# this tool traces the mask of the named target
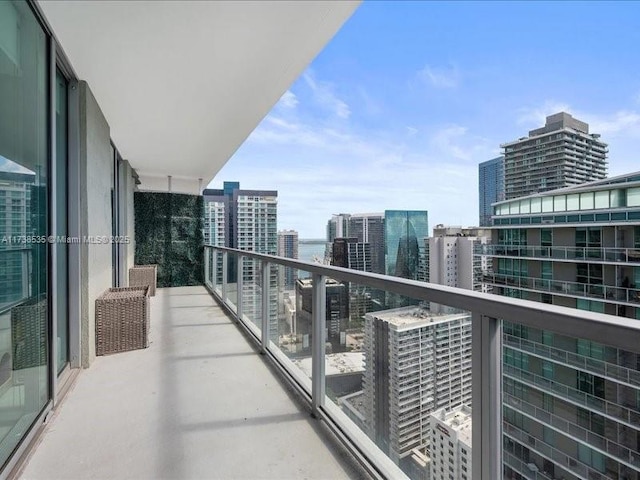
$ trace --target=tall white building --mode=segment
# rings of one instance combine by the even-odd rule
[[[205,204],[205,242],[210,241],[212,245],[225,246],[264,254],[277,255],[277,191],[259,190],[241,190],[238,182],[224,182],[223,189],[206,189],[203,193]],[[242,300],[243,314],[254,321],[262,318],[262,278],[258,262],[245,258],[242,265],[238,265],[235,256],[230,256],[228,262],[227,281],[231,291],[235,286],[238,275],[242,275],[243,283]],[[273,266],[270,275],[269,304],[269,319],[272,339],[278,339],[278,303],[277,298],[278,272]]]
[[[482,275],[490,270],[490,255],[478,255],[479,246],[490,243],[491,231],[473,227],[465,228],[454,226],[437,225],[434,229],[432,237],[424,239],[425,249],[424,257],[421,263],[421,280],[436,284],[462,288],[477,291],[488,291],[488,286],[482,284]],[[452,312],[450,308],[431,303],[432,311]]]
[[[450,408],[471,402],[471,319],[468,313],[448,314],[438,314],[419,307],[404,307],[391,310],[369,313],[365,317],[365,337],[364,341],[365,367],[363,386],[367,432],[380,448],[402,467],[410,458],[414,449],[427,449],[429,441],[429,414],[442,407]]]
[[[219,201],[205,201],[204,210],[205,214],[204,223],[204,237],[205,245],[221,246],[225,246],[226,239],[225,228],[226,217],[225,216],[225,202]]]
[[[471,480],[472,467],[472,417],[471,408],[466,405],[461,405],[450,410],[445,408],[439,409],[432,413],[429,419],[431,431],[430,454],[430,480]]]

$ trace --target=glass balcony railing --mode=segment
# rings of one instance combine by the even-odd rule
[[[369,273],[219,247],[206,246],[205,279],[210,292],[253,337],[264,354],[271,358],[309,401],[314,416],[322,418],[365,463],[374,475],[389,478],[426,478],[430,471],[443,471],[457,479],[494,480],[502,478],[568,478],[583,474],[593,478],[622,478],[630,472],[640,476],[637,429],[640,424],[640,390],[640,321]],[[594,423],[605,417],[609,428],[621,433],[615,438],[596,433],[573,418],[585,416]],[[599,353],[595,345],[606,337],[607,360],[585,351],[585,344]],[[460,449],[471,449],[469,462],[448,463],[448,452],[460,459]],[[462,443],[453,446],[451,428]]]
[[[588,261],[633,264],[640,265],[640,248],[588,247],[554,246],[521,246],[499,245],[477,245],[474,252],[478,255],[513,257],[536,258],[544,260],[562,260],[583,262]]]
[[[517,274],[500,274],[488,272],[483,275],[483,282],[495,286],[502,286],[513,288],[543,292],[547,292],[560,295],[598,299],[613,303],[640,304],[640,289],[636,288],[627,288],[604,285],[580,283],[576,282],[529,277],[521,276]]]

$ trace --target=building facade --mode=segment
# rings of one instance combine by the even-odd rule
[[[430,480],[436,480],[471,480],[472,464],[471,452],[472,428],[471,408],[466,405],[461,405],[450,410],[443,408],[437,410],[430,415],[431,440],[430,445]]]
[[[570,337],[549,331],[523,327],[504,319],[503,364],[504,444],[504,474],[506,479],[532,478],[539,473],[548,478],[583,479],[639,479],[640,475],[640,387],[640,345],[634,353],[608,346],[606,338],[600,343]],[[622,176],[504,202],[495,206],[493,245],[488,248],[493,257],[493,274],[484,277],[497,294],[640,320],[640,172]]]
[[[431,283],[477,291],[488,291],[489,286],[483,285],[482,278],[483,274],[490,271],[490,256],[477,253],[482,246],[491,242],[491,231],[472,227],[466,228],[438,225],[433,232],[433,237],[424,239],[424,257],[421,280]],[[432,303],[430,308],[434,311],[450,311],[450,308]]]
[[[349,219],[348,236],[357,238],[359,242],[369,243],[371,252],[371,272],[385,274],[385,268],[384,217],[384,213],[364,213],[362,214],[353,214]]]
[[[561,112],[547,117],[545,126],[530,131],[528,136],[502,145],[504,152],[505,199],[511,199],[597,180],[604,179],[607,174],[607,144],[601,141],[599,134],[589,134],[589,124],[573,118],[569,113]]]
[[[294,230],[284,230],[278,232],[278,256],[295,259],[298,259],[298,232]],[[297,270],[289,267],[281,267],[280,276],[279,287],[289,290],[294,288],[297,277]]]
[[[387,275],[416,280],[420,280],[420,264],[424,254],[424,238],[429,237],[428,216],[428,211],[406,211],[386,210],[385,215],[385,222],[384,226],[385,236],[385,271]],[[387,308],[397,308],[415,303],[410,300],[391,293],[386,293],[384,302]]]
[[[491,226],[492,204],[501,201],[505,200],[505,172],[504,167],[505,157],[502,156],[480,163],[478,172],[479,176],[479,226]]]
[[[241,190],[239,182],[224,182],[223,189],[205,189],[203,193],[205,204],[205,242],[208,231],[209,236],[208,240],[217,242],[216,245],[273,255],[278,254],[277,216],[277,191],[267,190]],[[237,276],[242,274],[243,302],[243,314],[251,319],[260,319],[262,315],[262,277],[257,262],[245,258],[239,266],[235,255],[230,255],[228,259],[227,281],[232,289],[237,282]],[[277,339],[279,333],[278,312],[278,270],[273,266],[270,273],[269,304],[269,316],[271,339]],[[222,224],[224,220],[224,234],[222,235]]]
[[[341,282],[328,278],[326,282],[326,341],[330,343],[332,352],[346,351],[346,331],[348,327],[349,313],[349,297],[348,286]],[[302,346],[302,351],[308,351],[311,345],[312,329],[312,297],[313,279],[296,279],[296,324],[295,331]]]
[[[8,171],[1,171],[3,167],[9,169],[8,161],[0,156],[0,269],[4,273],[0,277],[0,309],[30,296],[29,279],[29,259],[32,249],[20,241],[12,241],[8,239],[20,239],[31,233],[31,197],[35,180],[35,174],[29,173],[24,169],[25,174]]]
[[[371,251],[371,245],[365,242],[361,242],[355,237],[347,238],[336,238],[333,243],[332,252],[332,260],[331,265],[346,268],[368,272],[372,272]],[[349,317],[350,325],[355,325],[355,322],[363,320],[366,313],[372,310],[372,299],[371,288],[349,282],[343,282],[347,285],[349,293]]]
[[[352,214],[342,213],[344,214],[333,215],[327,224],[327,246],[325,258],[330,261],[332,257],[331,249],[333,245],[333,241],[337,238],[355,237],[360,243],[369,243],[371,246],[371,272],[385,274],[385,252],[384,213],[362,213]]]
[[[466,313],[446,315],[434,313],[419,307],[404,307],[367,314],[365,318],[365,374],[363,380],[364,404],[366,413],[367,433],[377,445],[402,467],[409,467],[413,449],[428,449],[430,436],[429,415],[441,407],[451,408],[471,402],[471,316]]]

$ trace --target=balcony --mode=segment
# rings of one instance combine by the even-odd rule
[[[617,265],[623,264],[636,265],[640,265],[640,249],[632,248],[621,248],[605,247],[597,248],[593,247],[545,246],[521,246],[499,245],[478,245],[475,251],[476,255],[487,255],[495,257],[506,257],[535,259],[545,261],[551,260],[560,261],[599,263],[605,263]]]
[[[483,282],[487,283],[493,286],[513,288],[527,291],[549,293],[563,296],[603,300],[609,303],[614,303],[624,305],[635,306],[640,305],[640,289],[634,288],[626,288],[603,285],[593,284],[588,285],[584,283],[521,276],[517,274],[508,274],[486,273],[483,277]]]
[[[287,388],[234,323],[216,303],[204,287],[161,288],[151,302],[151,343],[148,349],[98,358],[92,367],[81,375],[49,424],[40,444],[22,474],[25,479],[74,478],[309,478],[356,478],[364,475],[330,436],[323,425],[310,417],[308,408]]]
[[[219,247],[205,247],[206,283],[210,291],[247,329],[261,347],[293,380],[299,390],[308,396],[314,412],[328,423],[336,425],[358,451],[368,451],[367,460],[375,465],[378,461],[392,458],[393,452],[383,452],[365,436],[358,426],[345,417],[329,387],[329,376],[323,368],[326,362],[324,330],[327,322],[324,281],[328,278],[341,282],[350,282],[403,296],[414,301],[408,303],[433,302],[470,312],[472,333],[471,364],[472,375],[463,377],[464,385],[455,387],[457,401],[462,401],[471,390],[473,406],[474,444],[482,447],[473,450],[474,478],[486,479],[502,478],[503,458],[513,465],[517,463],[511,454],[502,451],[503,437],[513,439],[514,426],[508,424],[508,430],[502,430],[502,385],[504,378],[522,383],[613,419],[621,425],[631,426],[639,421],[638,412],[597,398],[555,381],[502,364],[502,343],[514,344],[513,335],[503,336],[501,332],[502,319],[507,319],[513,324],[549,331],[575,339],[579,330],[581,338],[596,342],[606,336],[607,344],[620,349],[637,351],[637,342],[640,337],[640,325],[628,319],[429,284],[392,277],[306,263],[294,260]],[[268,281],[271,269],[282,266],[297,269],[312,279],[313,289],[312,302],[311,371],[301,372],[268,330],[274,325],[262,317],[243,313],[243,295],[259,293],[259,302],[266,308],[271,289],[278,287]],[[422,389],[432,389],[434,397],[450,392],[449,377],[446,385],[427,380],[417,364],[414,372],[401,372],[407,387],[402,390],[402,401],[389,416],[400,426],[411,424],[421,403]],[[244,261],[255,261],[257,276],[238,278],[238,283],[231,284],[220,274],[230,262],[238,264]],[[610,364],[603,368],[612,381],[634,384],[637,372],[628,365],[622,366]],[[605,451],[617,461],[635,463],[630,446],[613,444]],[[572,365],[576,355],[565,351],[559,356],[560,349],[545,346],[546,350],[540,350],[542,357]],[[549,458],[566,467],[574,462],[569,455],[537,441],[537,448],[545,452],[553,452]],[[374,376],[367,370],[365,390],[384,374],[378,365]],[[423,426],[410,445],[417,446],[429,435]],[[459,363],[460,359],[450,354],[448,360],[443,356],[434,359],[440,363]],[[395,350],[389,361],[396,363],[405,361],[400,352]],[[385,444],[400,438],[399,433],[391,430]],[[395,379],[389,378],[389,390],[397,393]],[[616,447],[627,449],[624,458],[617,454]],[[364,327],[365,336],[374,334],[372,327]],[[366,358],[365,369],[371,369],[374,362]],[[390,365],[390,375],[400,375],[399,371]],[[383,311],[372,314],[390,320]],[[404,326],[409,325],[400,317],[399,322]],[[523,339],[518,345],[528,345]]]

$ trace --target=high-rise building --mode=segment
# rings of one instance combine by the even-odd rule
[[[337,352],[346,350],[346,333],[349,316],[349,297],[347,284],[328,278],[326,282],[326,340],[331,343],[332,351]],[[312,332],[312,297],[313,279],[300,279],[296,279],[296,325],[295,330],[304,351],[310,349]]]
[[[278,254],[277,221],[277,191],[267,190],[241,190],[238,182],[224,182],[223,189],[205,189],[203,193],[205,204],[205,240],[215,245],[273,255]],[[245,258],[242,265],[237,266],[235,256],[229,256],[228,262],[227,281],[231,289],[236,282],[238,274],[243,276],[242,286],[243,314],[249,318],[257,319],[262,317],[262,280],[257,261]],[[273,268],[270,273],[269,304],[269,317],[271,338],[277,339],[278,333],[277,269]],[[221,228],[224,221],[224,230]]]
[[[295,259],[298,259],[298,232],[294,230],[283,230],[278,232],[278,256]],[[297,270],[290,267],[282,267],[280,272],[281,276],[281,280],[279,283],[282,287],[289,290],[294,288],[297,275]]]
[[[332,243],[335,238],[344,237],[349,236],[349,220],[351,216],[350,214],[343,213],[341,214],[334,214],[327,224],[327,241]]]
[[[424,260],[421,264],[422,272],[419,279],[427,282],[477,291],[487,291],[488,286],[482,284],[482,274],[489,271],[490,259],[489,255],[477,255],[480,246],[489,243],[491,238],[491,230],[439,225],[434,228],[432,237],[424,239]],[[430,308],[434,311],[451,311],[449,308],[432,303]]]
[[[424,254],[424,238],[429,237],[428,220],[428,211],[406,211],[386,210],[384,228],[385,234],[385,274],[415,280],[420,280],[420,260]],[[386,308],[395,308],[415,303],[411,300],[392,293],[387,293],[385,300]]]
[[[388,275],[411,279],[417,279],[420,252],[423,239],[429,236],[428,225],[428,211],[404,211],[386,210],[385,215],[385,228],[386,274]]]
[[[368,313],[365,317],[365,374],[363,380],[363,387],[367,429],[369,435],[381,449],[400,465],[411,460],[412,450],[429,448],[429,414],[442,407],[450,408],[471,403],[471,322],[470,314],[462,313],[445,315],[434,313],[419,307],[404,307],[397,309]]]
[[[640,479],[640,348],[632,352],[609,346],[604,336],[601,343],[581,339],[579,330],[570,336],[518,325],[516,319],[505,318],[503,329],[504,478],[627,479]],[[494,273],[484,278],[497,294],[640,320],[640,172],[498,203],[495,207],[492,247],[485,247],[493,257]]]
[[[363,213],[361,214],[354,214],[350,216],[348,224],[348,236],[357,238],[359,242],[370,243],[371,255],[371,272],[385,274],[385,268],[384,229],[384,213]]]
[[[29,257],[31,253],[31,245],[18,241],[31,233],[31,197],[35,182],[35,174],[0,171],[0,269],[3,273],[0,277],[0,308],[30,296],[29,287]],[[18,240],[9,241],[13,238]]]
[[[343,214],[333,215],[327,224],[327,247],[325,257],[329,261],[332,257],[331,249],[333,245],[333,241],[337,238],[355,237],[359,242],[371,244],[371,271],[375,273],[385,273],[384,218],[384,214],[380,213],[359,213],[353,214],[341,213]]]
[[[347,238],[336,238],[333,243],[332,252],[332,260],[331,265],[346,268],[368,272],[371,272],[371,245],[365,242],[361,242],[355,237]],[[349,317],[351,322],[361,321],[366,313],[372,310],[372,297],[370,288],[348,282],[344,282],[348,286],[349,296]]]
[[[360,242],[356,237],[350,237],[346,238],[337,238],[333,241],[331,265],[363,271],[367,272],[371,272],[371,251],[370,244],[365,242]]]
[[[433,411],[429,418],[431,431],[430,454],[430,480],[436,480],[471,480],[472,464],[471,448],[472,430],[471,408],[466,405],[460,405],[450,410],[443,408]]]
[[[479,226],[491,226],[492,204],[501,201],[505,200],[505,176],[504,165],[505,157],[502,156],[483,162],[479,164]]]
[[[589,134],[589,124],[573,118],[569,113],[561,112],[547,117],[545,126],[529,131],[529,136],[501,145],[504,151],[505,199],[511,199],[606,178],[607,173],[607,144],[600,140],[600,134]]]

